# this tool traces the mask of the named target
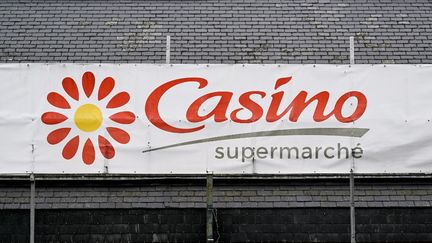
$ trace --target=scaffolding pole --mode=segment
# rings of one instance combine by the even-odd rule
[[[349,181],[350,183],[350,229],[351,237],[350,235],[351,240],[350,241],[351,243],[355,243],[356,241],[355,217],[355,209],[354,190],[354,157],[351,165]],[[349,39],[350,45],[350,65],[352,65],[355,63],[354,54],[354,38],[352,35]]]
[[[207,220],[206,227],[206,231],[207,243],[211,243],[214,242],[213,235],[213,174],[209,173],[207,175],[207,194],[206,192],[207,198],[207,212],[206,216]]]
[[[170,46],[171,42],[170,40],[170,36],[168,36],[170,35],[166,36],[166,64],[170,64]]]
[[[30,177],[30,237],[29,241],[30,243],[34,243],[35,235],[35,179],[33,174],[31,174]]]

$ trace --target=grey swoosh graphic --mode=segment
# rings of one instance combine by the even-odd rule
[[[185,142],[144,150],[143,153],[166,149],[170,148],[190,145],[211,142],[217,141],[239,139],[246,138],[261,137],[284,136],[307,135],[330,136],[358,137],[361,137],[370,130],[366,128],[302,128],[300,129],[292,129],[280,130],[264,131],[230,135],[220,136],[202,139]]]

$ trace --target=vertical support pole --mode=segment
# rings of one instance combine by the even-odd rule
[[[355,222],[355,211],[354,192],[354,176],[353,169],[351,169],[350,178],[350,217],[351,235],[351,243],[355,243],[356,241]]]
[[[352,36],[349,37],[350,45],[350,63],[352,66],[355,62],[354,51],[355,50],[354,47],[354,37]]]
[[[171,43],[170,38],[170,37],[168,34],[166,41],[166,64],[170,64],[170,41]]]
[[[355,243],[356,241],[355,217],[355,210],[354,189],[354,170],[355,166],[354,161],[354,157],[351,166],[349,181],[350,183],[350,224],[351,238],[350,243]],[[352,36],[349,38],[350,42],[350,63],[352,66],[355,62],[354,53],[354,37]]]
[[[30,243],[34,243],[35,235],[35,179],[33,174],[31,174],[30,177]]]
[[[213,174],[208,172],[207,177],[207,195],[206,193],[207,199],[207,212],[206,216],[207,220],[206,227],[206,231],[207,243],[211,243],[214,241],[213,236]]]

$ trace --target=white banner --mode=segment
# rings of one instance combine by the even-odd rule
[[[432,65],[185,65],[111,64],[0,64],[0,146],[1,150],[0,173],[143,173],[174,174],[199,173],[244,174],[347,173],[353,168],[355,173],[431,173],[432,166]]]

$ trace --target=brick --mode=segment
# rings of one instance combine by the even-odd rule
[[[256,202],[242,202],[242,207],[257,207],[258,203]]]

